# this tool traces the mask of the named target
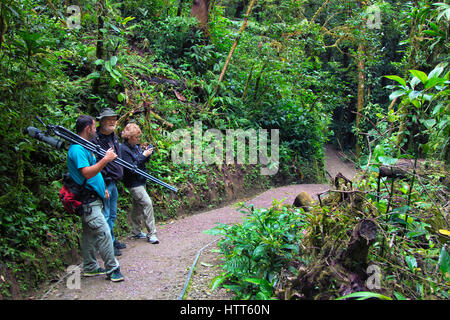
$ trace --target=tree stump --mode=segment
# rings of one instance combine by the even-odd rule
[[[341,258],[339,259],[342,266],[346,269],[364,277],[367,266],[367,258],[369,249],[376,239],[377,233],[377,227],[374,221],[369,219],[363,219],[355,227],[346,249],[342,254]]]
[[[355,226],[350,239],[345,248],[338,253],[337,248],[333,248],[330,252],[325,248],[323,248],[322,256],[309,267],[302,265],[297,269],[297,274],[291,277],[287,276],[277,288],[276,295],[279,299],[310,299],[319,300],[332,298],[334,294],[332,287],[337,288],[340,296],[346,295],[358,291],[367,291],[365,283],[367,279],[367,258],[369,249],[376,239],[377,233],[377,227],[374,221],[369,219],[363,219]]]

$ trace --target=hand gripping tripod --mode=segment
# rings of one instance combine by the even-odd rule
[[[78,144],[104,158],[106,151],[99,146],[85,139],[65,128],[58,125],[55,126],[51,124],[45,125],[41,119],[37,115],[36,118],[48,129],[45,135],[38,129],[34,127],[29,127],[24,131],[31,136],[39,140],[47,143],[60,150],[64,145],[64,141],[47,136],[49,134],[53,134],[64,139],[72,144]],[[125,168],[146,178],[151,181],[161,185],[176,193],[177,192],[177,188],[166,183],[154,177],[142,170],[118,157],[112,161],[118,164]]]

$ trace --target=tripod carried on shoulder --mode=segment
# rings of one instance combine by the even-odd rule
[[[35,127],[29,127],[24,131],[34,138],[49,144],[58,149],[64,148],[64,141],[59,139],[54,138],[48,135],[55,135],[67,141],[72,144],[78,144],[104,158],[106,151],[99,146],[85,139],[65,128],[61,126],[52,124],[46,125],[44,123],[37,115],[36,119],[40,121],[47,130],[45,134]],[[167,188],[175,193],[178,191],[176,187],[170,185],[156,178],[144,171],[118,157],[113,161],[125,168],[146,178],[151,181]]]

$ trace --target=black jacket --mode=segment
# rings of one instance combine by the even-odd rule
[[[113,134],[107,136],[101,133],[98,127],[96,134],[92,142],[100,146],[105,151],[112,147],[113,147],[116,154],[121,158],[120,147],[119,142],[114,132]],[[116,182],[122,179],[123,175],[123,167],[118,164],[114,162],[109,162],[104,168],[101,172],[106,185],[107,185],[112,181]],[[103,157],[98,157],[97,160],[98,161]]]
[[[146,168],[145,165],[149,158],[143,155],[143,151],[139,144],[132,147],[128,142],[124,142],[124,143],[120,145],[121,154],[123,160],[131,164],[136,165],[140,169],[146,172]],[[145,185],[147,179],[139,174],[134,173],[130,170],[124,168],[124,172],[123,181],[125,187],[130,188]]]

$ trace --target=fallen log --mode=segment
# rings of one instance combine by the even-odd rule
[[[149,77],[145,75],[140,75],[139,77],[140,79],[152,84],[166,84],[178,89],[182,91],[186,89],[186,85],[183,81],[166,78],[163,76],[154,77]]]
[[[380,177],[397,178],[406,178],[412,175],[414,171],[414,159],[400,159],[393,165],[381,165],[379,169],[379,173]],[[421,176],[429,175],[434,173],[438,173],[445,174],[446,170],[445,164],[441,161],[418,159],[416,165],[416,173]]]

